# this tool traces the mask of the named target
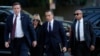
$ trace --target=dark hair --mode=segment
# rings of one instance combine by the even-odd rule
[[[52,12],[50,13],[54,14],[52,10],[47,10],[44,12]]]
[[[18,2],[14,2],[12,5],[12,6],[19,5],[21,6],[22,5]]]

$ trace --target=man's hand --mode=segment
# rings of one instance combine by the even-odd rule
[[[95,46],[93,45],[90,46],[90,51],[94,51],[95,50]]]
[[[37,41],[33,41],[32,44],[33,47],[36,47],[37,45]]]
[[[64,46],[62,49],[63,52],[66,52],[67,50],[66,46],[65,48]]]
[[[8,48],[9,48],[9,42],[5,42],[5,47]]]

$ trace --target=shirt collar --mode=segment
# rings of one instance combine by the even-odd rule
[[[54,22],[54,19],[53,19],[49,22],[52,23]]]
[[[20,11],[17,16],[19,17],[20,15]],[[13,15],[16,16],[16,14]]]
[[[83,18],[81,18],[80,22],[83,22]]]
[[[81,20],[76,20],[82,22],[83,20],[83,18],[79,19]]]

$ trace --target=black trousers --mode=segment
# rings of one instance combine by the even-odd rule
[[[84,41],[82,42],[77,42],[75,47],[75,51],[74,56],[90,56],[90,50],[86,44],[86,42]]]
[[[64,54],[65,53],[61,52],[59,45],[60,44],[55,44],[53,47],[51,43],[50,45],[46,46],[45,50],[46,56],[64,56]]]
[[[12,40],[10,45],[11,49],[11,56],[29,56],[28,51],[29,51],[28,48],[28,44],[25,38],[25,37],[21,38],[16,38],[13,40]]]
[[[43,56],[43,47],[39,45],[38,45],[35,47],[31,46],[30,48],[30,52],[31,56]]]

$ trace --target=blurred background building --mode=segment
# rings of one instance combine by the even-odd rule
[[[20,2],[23,8],[21,8],[25,10],[21,11],[29,15],[30,15],[31,19],[33,16],[31,14],[39,13],[43,21],[45,17],[44,14],[45,10],[50,9],[54,12],[55,16],[55,19],[57,19],[61,21],[63,24],[64,28],[66,29],[66,33],[70,32],[69,31],[69,26],[70,28],[72,23],[73,23],[72,21],[74,17],[74,15],[73,14],[76,9],[82,9],[82,10],[84,14],[84,19],[88,20],[92,23],[95,34],[97,38],[96,39],[96,49],[93,53],[93,56],[100,56],[100,0],[0,0],[0,56],[5,56],[3,55],[7,56],[11,56],[7,54],[11,54],[10,49],[6,49],[4,46],[4,34],[5,24],[6,18],[9,14],[10,16],[12,12],[13,13],[11,5],[14,3],[12,2]],[[63,20],[64,18],[64,21],[62,21],[60,20]],[[95,7],[97,8],[92,8]]]
[[[74,16],[73,15],[74,11],[77,9],[83,8],[86,7],[95,7],[93,6],[97,7],[100,6],[100,0],[0,0],[0,5],[2,6],[6,5],[4,6],[10,6],[12,3],[17,1],[21,3],[24,10],[26,10],[33,14],[36,13],[40,13],[40,14],[44,19],[43,15],[44,17],[44,11],[47,9],[51,9],[49,8],[53,9],[53,10],[56,16],[60,16],[67,20],[72,20]],[[50,6],[51,4],[51,8]],[[52,7],[53,5],[53,8]]]

